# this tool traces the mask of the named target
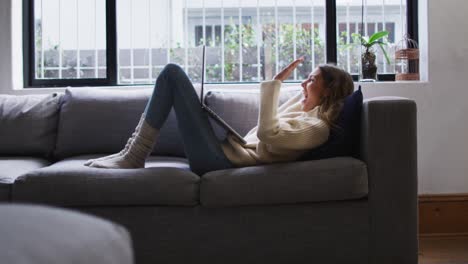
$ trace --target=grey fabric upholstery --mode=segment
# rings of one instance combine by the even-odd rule
[[[134,131],[152,93],[152,89],[129,90],[84,88],[66,89],[61,108],[57,144],[55,154],[58,159],[77,155],[103,153],[114,153],[120,151]],[[160,136],[152,153],[162,155],[177,156],[181,157],[185,156],[180,136],[178,132],[175,114],[172,110],[165,125],[161,130]]]
[[[213,89],[207,93],[204,101],[207,105],[237,131],[240,135],[244,135],[254,127],[257,126],[260,100],[259,90],[221,90]],[[300,90],[296,87],[289,87],[287,88],[283,88],[280,95],[279,106],[289,98]],[[212,120],[210,120],[214,128],[216,134],[219,138],[223,138],[225,135],[225,130]]]
[[[0,205],[0,263],[11,264],[62,264],[66,263],[81,264],[133,264],[133,257],[131,239],[127,231],[122,227],[99,218],[67,210],[35,206],[15,205]]]
[[[75,205],[89,206],[94,205],[104,205],[108,206],[121,205],[169,205],[184,206],[198,204],[199,196],[199,177],[190,171],[186,160],[182,158],[156,157],[150,157],[146,168],[140,169],[102,169],[86,167],[83,163],[93,156],[81,156],[63,160],[48,167],[27,173],[17,179],[12,192],[12,200],[16,202],[25,202],[44,203],[68,206]]]
[[[348,157],[339,157],[330,159],[283,163],[261,166],[256,166],[210,172],[201,177],[200,198],[202,206],[213,207],[272,204],[282,204],[355,199],[365,197],[368,193],[366,165],[362,161]]]
[[[0,157],[0,202],[5,201],[9,201],[11,198],[11,189],[16,178],[23,174],[39,168],[45,167],[51,164],[50,161],[41,158],[29,157]]]
[[[417,263],[418,242],[417,241],[417,156],[416,105],[414,101],[403,98],[393,97],[374,98],[365,101],[363,106],[362,125],[361,155],[368,168],[369,178],[369,201],[371,238],[370,236],[371,253],[370,263],[388,264],[392,263],[413,264]]]
[[[335,263],[358,264],[368,263],[369,249],[368,209],[366,199],[349,201],[314,203],[295,205],[253,206],[215,208],[195,207],[191,208],[171,207],[98,207],[74,208],[106,218],[123,225],[129,230],[134,240],[136,264],[185,264],[189,263],[198,264],[218,263],[227,264],[274,264]]]
[[[46,157],[51,155],[55,146],[60,96],[55,93],[50,95],[30,95],[26,96],[4,95],[0,95],[0,155],[6,155],[11,156],[15,155],[28,156],[36,155]]]

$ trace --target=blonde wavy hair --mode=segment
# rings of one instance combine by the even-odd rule
[[[318,117],[326,123],[331,128],[339,128],[336,124],[337,119],[344,104],[344,99],[353,93],[354,89],[353,79],[349,73],[342,69],[334,65],[327,64],[323,64],[318,66],[324,86],[325,92],[320,101],[320,107],[318,113]]]

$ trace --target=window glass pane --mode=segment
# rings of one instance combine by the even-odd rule
[[[406,32],[406,1],[398,0],[364,0],[364,8],[361,7],[362,0],[337,0],[337,35],[338,65],[344,68],[353,74],[359,74],[359,60],[361,52],[361,46],[357,36],[362,33],[363,36],[370,36],[376,32],[384,29],[390,33],[386,39],[388,43],[384,48],[390,60],[390,65],[386,60],[380,47],[375,44],[374,49],[376,54],[377,72],[381,74],[394,74],[394,53],[396,44],[401,40]]]
[[[224,8],[224,62],[222,66],[224,67],[224,80],[228,82],[240,81],[240,56],[239,49],[240,45],[239,20],[239,14],[240,8],[236,8],[236,3],[238,7],[238,3],[234,2]]]
[[[278,9],[278,20],[279,24],[277,37],[280,39],[278,41],[279,51],[278,55],[279,59],[279,70],[285,67],[294,57],[294,44],[297,44],[295,34],[297,35],[297,32],[293,32],[298,29],[293,24],[293,9],[291,6],[291,1],[280,1]],[[290,76],[288,80],[293,80],[295,76]]]
[[[325,62],[325,0],[296,0],[294,7],[289,0],[265,0],[259,1],[235,0],[117,0],[117,19],[119,84],[153,83],[161,69],[169,62],[176,63],[183,67],[193,82],[201,82],[201,45],[206,44],[206,82],[256,82],[270,79],[283,67],[301,55],[308,55],[308,59],[289,80],[301,80],[310,73],[316,65]],[[143,69],[147,69],[147,74],[143,74]]]
[[[35,18],[34,16],[35,36],[35,75],[36,79],[69,79],[92,78],[106,78],[106,23],[105,0],[34,0]]]

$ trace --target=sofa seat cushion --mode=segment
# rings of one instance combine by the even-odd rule
[[[5,201],[9,201],[10,199],[11,188],[15,180],[21,175],[28,172],[50,165],[50,161],[41,158],[29,157],[0,157],[0,202]]]
[[[338,157],[329,159],[281,163],[232,169],[210,172],[202,176],[200,187],[200,201],[203,206],[214,207],[249,205],[291,204],[295,203],[358,199],[368,195],[368,182],[366,165],[362,161],[349,157]]]
[[[27,202],[53,204],[64,206],[99,206],[122,205],[177,205],[186,206],[198,204],[199,198],[199,177],[190,171],[186,159],[170,157],[149,157],[145,168],[139,169],[108,169],[90,168],[82,164],[90,158],[97,158],[92,156],[79,156],[60,161],[48,167],[25,174],[15,181],[12,193],[12,200],[16,202]]]

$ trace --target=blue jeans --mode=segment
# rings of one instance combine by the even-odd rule
[[[163,70],[157,78],[153,93],[145,109],[146,117],[146,122],[154,128],[159,129],[163,126],[167,118],[172,107],[174,107],[175,112],[186,155],[188,159],[191,170],[200,175],[210,171],[223,169],[232,168],[233,164],[228,160],[221,148],[221,145],[214,132],[206,112],[202,110],[199,97],[185,72],[178,65],[172,64],[168,64]]]

